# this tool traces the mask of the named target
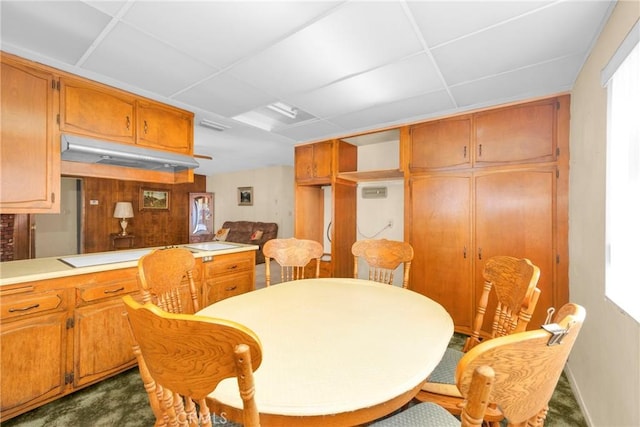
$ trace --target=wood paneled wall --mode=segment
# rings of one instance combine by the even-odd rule
[[[112,216],[116,202],[123,201],[131,201],[134,208],[134,217],[129,220],[127,229],[128,233],[135,235],[135,248],[176,245],[188,243],[189,192],[206,192],[206,177],[199,175],[195,175],[193,183],[179,184],[162,184],[83,177],[83,243],[84,253],[90,253],[110,250],[110,234],[121,232],[120,221]],[[148,189],[170,191],[169,210],[139,210],[141,188]],[[92,205],[90,200],[98,200],[98,205]]]

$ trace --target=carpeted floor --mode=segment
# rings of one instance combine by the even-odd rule
[[[155,419],[148,402],[146,393],[139,376],[138,370],[135,368],[128,371],[67,396],[29,412],[2,423],[2,427],[147,427],[154,425]],[[563,374],[553,395],[545,426],[550,427],[587,427],[587,424],[576,401],[566,376]],[[264,263],[256,267],[256,288],[264,287]],[[464,340],[462,335],[454,334],[450,343],[453,348],[461,348]],[[238,426],[221,418],[213,425]],[[273,270],[279,277],[279,269]]]

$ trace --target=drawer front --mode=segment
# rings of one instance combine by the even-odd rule
[[[214,279],[209,279],[207,282],[208,294],[207,303],[210,304],[227,298],[245,293],[253,290],[253,275],[249,272],[244,272],[246,273],[232,274]]]
[[[1,319],[4,320],[23,317],[28,315],[53,312],[66,310],[65,291],[63,290],[48,291],[7,296],[2,296],[1,311]]]
[[[79,304],[93,302],[107,299],[135,292],[139,290],[137,277],[135,269],[129,269],[113,272],[103,273],[85,282],[86,284],[76,287],[76,291],[77,299]]]
[[[239,271],[245,271],[254,268],[254,262],[251,256],[244,253],[239,253],[237,254],[228,254],[215,257],[212,263],[208,268],[211,269],[213,275],[220,275],[232,273]]]

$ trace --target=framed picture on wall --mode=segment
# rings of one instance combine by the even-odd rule
[[[141,188],[140,192],[139,201],[139,210],[169,210],[170,204],[170,190],[165,190],[149,189]]]
[[[238,187],[238,205],[241,206],[249,206],[253,205],[253,187]]]

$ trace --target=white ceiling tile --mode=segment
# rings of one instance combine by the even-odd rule
[[[175,99],[208,111],[214,111],[223,116],[231,117],[276,101],[277,99],[262,92],[224,73],[215,76],[175,96]]]
[[[599,26],[606,3],[598,2],[566,2],[556,4],[543,10],[474,35],[433,49],[434,58],[439,65],[448,84],[455,84],[497,74],[573,54],[576,50],[585,53],[591,39],[593,30]]]
[[[338,126],[336,124],[323,120],[314,120],[316,121],[307,122],[297,126],[277,130],[274,133],[290,138],[297,142],[304,142],[316,140],[318,139],[318,135],[337,135],[345,133],[346,129]]]
[[[75,64],[110,21],[110,17],[88,5],[80,2],[44,1],[31,2],[25,1],[2,1],[0,5],[1,9],[1,39],[3,44],[13,44],[30,51],[41,52],[47,57],[70,64]]]
[[[102,11],[110,15],[110,16],[114,16],[121,10],[123,6],[127,4],[127,1],[109,0],[100,0],[96,1],[82,0],[86,3],[92,6],[97,9]]]
[[[400,124],[415,120],[418,117],[427,117],[432,113],[454,109],[454,106],[448,94],[444,91],[439,91],[379,106],[333,118],[331,121],[347,129],[355,129],[359,131],[369,130],[395,124]]]
[[[348,4],[279,43],[235,66],[231,71],[240,78],[258,87],[266,88],[282,93],[294,93],[314,89],[354,74],[360,73],[420,51],[421,47],[400,4],[396,2],[356,2]]]
[[[87,59],[83,67],[87,69],[165,96],[169,96],[174,93],[214,72],[214,70],[174,49],[121,23],[116,26]]]
[[[292,104],[304,109],[316,116],[328,118],[338,115],[365,109],[378,105],[392,102],[426,92],[432,92],[443,88],[432,62],[426,54],[420,54],[341,81],[311,92],[292,96],[287,98]]]
[[[535,97],[569,90],[573,86],[574,80],[582,64],[582,56],[574,56],[558,60],[480,80],[452,87],[451,92],[460,107],[477,107],[495,104],[497,99],[501,102],[507,102]]]
[[[194,57],[213,65],[222,68],[249,54],[266,47],[335,6],[336,2],[275,2],[253,1],[209,1],[193,2],[171,1],[135,2],[123,19],[127,22],[147,32]]]
[[[552,3],[552,1],[431,1],[408,1],[408,5],[429,47],[434,47],[443,43],[477,31]]]

